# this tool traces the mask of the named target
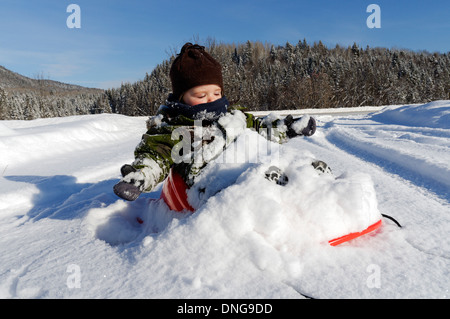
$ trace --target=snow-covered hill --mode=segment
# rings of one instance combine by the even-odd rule
[[[212,197],[193,215],[170,212],[159,198],[160,188],[134,202],[123,202],[112,193],[112,186],[118,181],[120,165],[133,161],[133,151],[145,129],[145,117],[136,118],[110,114],[18,121],[0,121],[0,298],[302,298],[306,295],[316,298],[449,298],[450,278],[450,101],[438,101],[422,105],[388,106],[377,110],[361,108],[368,114],[323,113],[315,115],[319,128],[312,138],[298,137],[280,146],[277,161],[291,178],[286,188],[257,179],[259,166],[250,161],[218,172],[214,183],[235,181],[234,185]],[[345,192],[356,183],[340,184],[339,178],[374,187],[378,212],[392,216],[402,224],[402,229],[386,218],[378,231],[336,247],[323,243],[308,221],[317,220],[337,207],[349,207],[359,200],[358,192]],[[299,165],[309,156],[323,160],[330,165],[338,182],[330,182]],[[309,207],[314,216],[301,214],[297,207]],[[144,225],[137,223],[136,215],[144,219]]]

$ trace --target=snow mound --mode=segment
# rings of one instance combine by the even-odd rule
[[[276,247],[290,244],[297,246],[310,242],[325,243],[334,238],[353,232],[360,231],[379,220],[381,216],[377,208],[377,200],[371,177],[362,173],[346,173],[336,178],[330,174],[319,174],[310,163],[314,160],[313,154],[275,145],[258,136],[258,145],[271,143],[275,152],[259,154],[260,163],[241,163],[242,172],[237,168],[238,164],[231,164],[233,170],[231,174],[229,166],[222,163],[209,163],[208,169],[188,193],[193,207],[199,207],[199,203],[194,198],[200,194],[208,194],[208,189],[213,188],[216,193],[215,185],[225,186],[223,181],[228,180],[231,186],[220,192],[212,198],[207,199],[205,207],[200,206],[198,213],[213,211],[217,214],[236,215],[237,220],[244,218],[247,222],[236,226],[236,229],[242,228],[255,231],[260,234],[265,234],[267,238],[278,238],[272,244]],[[266,179],[264,172],[272,165],[278,166],[289,177],[287,186],[281,186]],[[258,135],[252,131],[241,136],[237,141],[234,150],[238,152],[245,148],[246,135]]]
[[[328,174],[319,174],[310,163],[314,158],[311,153],[269,142],[255,132],[247,131],[239,137],[222,158],[208,164],[188,193],[190,204],[198,209],[193,213],[170,211],[165,203],[159,198],[161,187],[146,198],[142,197],[134,202],[117,201],[109,205],[89,210],[83,223],[93,238],[102,240],[113,247],[138,247],[143,256],[150,255],[149,259],[141,257],[139,266],[147,270],[132,280],[144,282],[146,272],[153,273],[171,266],[170,277],[182,278],[182,282],[176,284],[178,298],[202,296],[208,291],[219,297],[225,286],[242,285],[245,280],[247,288],[234,296],[254,296],[263,293],[257,289],[259,280],[254,279],[254,268],[267,279],[276,278],[276,282],[291,282],[302,275],[303,266],[300,260],[310,260],[317,252],[336,248],[329,245],[328,241],[349,233],[362,230],[381,219],[373,183],[370,176],[362,173],[346,173],[338,177]],[[288,175],[289,181],[287,185],[281,186],[265,178],[265,170],[272,165],[278,166]],[[262,294],[279,298],[292,296],[289,291],[279,292],[275,289]],[[174,294],[166,289],[152,293],[157,296]],[[246,152],[252,156],[242,157],[242,150],[249,147],[257,152]],[[366,240],[372,237],[366,234]]]
[[[190,204],[198,209],[192,214],[171,212],[161,199],[143,199],[130,203],[119,201],[107,207],[93,209],[89,212],[86,223],[94,236],[113,245],[123,244],[135,241],[147,243],[158,237],[169,237],[175,241],[189,240],[189,249],[193,251],[204,251],[206,242],[219,250],[223,244],[229,247],[244,245],[256,251],[271,250],[269,254],[260,253],[257,258],[257,264],[263,268],[269,267],[275,254],[280,262],[270,268],[273,273],[282,272],[289,266],[281,261],[290,256],[298,257],[313,247],[328,246],[328,241],[353,232],[359,232],[381,219],[373,183],[370,176],[362,173],[347,173],[337,177],[330,174],[319,174],[311,164],[313,157],[307,152],[303,154],[294,149],[286,148],[268,141],[254,132],[248,131],[239,137],[227,155],[234,160],[247,146],[254,149],[263,145],[270,145],[271,152],[259,152],[258,162],[247,161],[227,163],[222,159],[209,163],[188,193]],[[287,174],[289,181],[287,185],[281,186],[265,178],[265,170],[275,164]],[[137,221],[137,216],[144,221],[141,226]]]
[[[386,124],[395,124],[408,126],[437,128],[450,129],[450,101],[435,101],[425,104],[417,105],[395,106],[391,106],[376,114],[371,118],[374,120]]]

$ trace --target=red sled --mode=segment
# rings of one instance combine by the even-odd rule
[[[160,197],[166,204],[169,208],[171,210],[179,212],[188,211],[193,212],[194,210],[189,203],[187,197],[187,192],[188,186],[180,175],[171,168],[169,174],[165,179]],[[138,216],[136,221],[140,224],[144,224],[144,220]]]
[[[194,212],[194,208],[189,204],[186,191],[187,191],[188,187],[186,183],[180,175],[172,169],[171,169],[168,176],[164,182],[161,197],[171,210],[178,211],[178,212],[187,211]],[[327,242],[332,246],[336,246],[371,232],[377,229],[381,226],[382,222],[381,219],[360,232],[356,232],[352,233],[333,239]]]
[[[169,174],[164,182],[161,197],[171,210],[180,212],[185,210],[193,212],[194,210],[191,206],[188,201],[186,192],[188,188],[187,184],[181,176],[171,168]]]

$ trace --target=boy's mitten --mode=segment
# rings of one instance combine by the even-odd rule
[[[142,190],[138,187],[133,184],[124,181],[120,181],[120,182],[115,185],[114,185],[113,189],[115,194],[121,198],[129,201],[133,201],[137,199],[142,192]]]
[[[120,170],[121,172],[122,177],[124,177],[131,173],[135,173],[137,170],[132,166],[128,164],[126,164],[122,166]]]
[[[284,119],[284,123],[287,127],[287,135],[290,139],[296,136],[311,136],[315,133],[316,129],[316,122],[314,118],[307,115],[297,119],[293,119],[292,115],[289,115]]]
[[[121,167],[121,173],[123,177],[122,180],[113,187],[114,193],[121,198],[129,201],[133,201],[137,199],[142,192],[144,185],[144,181],[143,174],[130,165],[125,165]]]

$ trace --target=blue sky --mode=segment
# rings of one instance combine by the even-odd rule
[[[0,4],[0,65],[18,73],[31,77],[43,76],[55,80],[91,87],[107,88],[120,86],[121,82],[132,82],[143,79],[146,72],[150,73],[154,67],[179,49],[186,42],[195,39],[205,40],[208,36],[219,42],[232,43],[242,43],[248,40],[267,42],[277,45],[283,45],[287,42],[294,44],[305,38],[311,44],[320,40],[330,48],[337,44],[348,46],[356,42],[359,46],[402,48],[413,50],[446,53],[450,51],[450,0],[342,0],[286,1],[264,0],[179,1],[171,0],[158,1],[146,0],[2,0]],[[366,12],[368,4],[378,4],[381,12],[381,28],[368,29],[366,21],[371,13]],[[71,13],[66,11],[69,4],[76,4],[80,7],[81,28],[68,28],[66,22]]]

